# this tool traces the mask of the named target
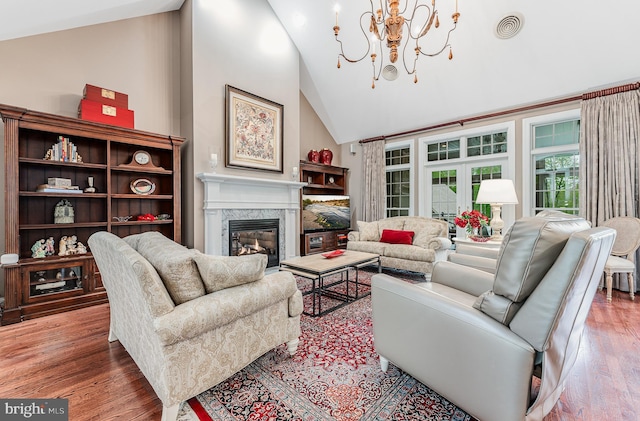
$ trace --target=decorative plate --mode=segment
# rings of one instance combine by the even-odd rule
[[[141,195],[147,195],[152,194],[155,190],[156,184],[147,179],[138,179],[130,182],[130,187],[133,193]]]
[[[344,250],[339,249],[330,252],[324,253],[321,255],[326,258],[332,258],[340,256],[344,254],[345,252]]]

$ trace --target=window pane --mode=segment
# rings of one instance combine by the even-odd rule
[[[457,170],[447,170],[445,171],[432,172],[432,217],[438,219],[442,219],[449,222],[449,233],[455,236],[455,224],[452,222],[457,214],[457,197],[456,193],[457,189]]]
[[[534,184],[535,188],[534,195],[535,201],[534,210],[536,213],[544,209],[555,209],[570,213],[577,213],[579,206],[578,194],[579,190],[579,151],[545,155],[541,154],[534,156],[535,178]]]
[[[500,132],[467,138],[467,156],[476,156],[506,153],[507,151],[507,135],[506,131]]]
[[[571,120],[569,121],[561,122],[543,125],[534,126],[534,148],[539,148],[563,145],[578,144],[579,140],[580,124],[580,120]]]
[[[393,216],[397,216],[404,213],[408,216],[410,205],[410,169],[394,170],[392,166],[388,166],[386,174],[386,191],[387,195],[386,199],[387,217]],[[409,148],[403,148],[395,151],[398,156],[394,158],[398,163],[410,163]]]
[[[480,156],[480,148],[478,147],[474,147],[472,148],[468,148],[467,153],[468,156]]]
[[[439,161],[443,160],[459,158],[460,156],[460,139],[446,141],[434,143],[427,145],[427,161]]]

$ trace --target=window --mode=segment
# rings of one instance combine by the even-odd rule
[[[412,172],[411,165],[412,143],[404,142],[387,145],[385,165],[386,164],[386,217],[401,216],[408,216],[412,214]]]
[[[472,194],[471,198],[472,202],[472,209],[477,210],[490,217],[491,217],[491,204],[478,204],[475,202],[482,180],[493,179],[502,179],[503,165],[488,165],[490,166],[472,167],[471,170],[471,182]]]
[[[501,132],[479,136],[475,136],[467,138],[467,156],[481,156],[502,153],[507,153],[507,131],[501,131]]]
[[[568,153],[545,155],[534,155],[535,173],[535,188],[534,192],[535,198],[534,212],[537,213],[545,209],[555,209],[572,214],[577,214],[579,205],[579,155],[577,151],[573,153]]]
[[[507,121],[482,127],[459,130],[438,135],[421,138],[419,142],[420,151],[419,160],[420,175],[418,181],[418,190],[421,195],[419,214],[448,221],[451,237],[463,235],[463,230],[457,228],[453,222],[456,215],[466,210],[476,209],[489,216],[491,215],[490,205],[475,203],[481,181],[487,179],[513,178],[515,171],[515,121]],[[515,205],[503,208],[502,217],[508,227],[515,219]]]
[[[525,190],[525,197],[523,201],[523,209],[526,215],[533,215],[545,209],[559,210],[571,214],[578,214],[579,208],[579,166],[580,162],[579,151],[580,118],[578,109],[565,112],[523,120],[523,127],[524,132],[523,141],[523,148],[526,155],[523,161],[524,172],[523,177],[530,188]]]
[[[443,160],[460,158],[460,140],[451,140],[435,143],[429,144],[427,147],[427,157],[428,161],[438,161]]]

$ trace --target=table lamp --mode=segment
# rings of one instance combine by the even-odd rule
[[[501,218],[501,209],[504,204],[517,204],[518,200],[512,180],[504,179],[489,179],[481,182],[476,201],[479,204],[490,204],[492,213],[491,217],[490,226],[492,229],[492,235],[491,240],[502,241],[502,229],[504,226],[504,222]]]

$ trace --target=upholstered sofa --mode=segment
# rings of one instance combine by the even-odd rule
[[[381,266],[386,267],[430,274],[434,265],[435,261],[446,260],[448,251],[451,247],[451,242],[448,238],[448,223],[444,221],[420,216],[398,216],[371,222],[357,221],[358,231],[351,231],[348,235],[347,249],[357,251],[379,254],[381,258]],[[413,233],[411,241],[401,231]],[[391,232],[390,236],[382,235]],[[387,242],[386,236],[392,242]]]
[[[430,283],[411,284],[384,274],[375,274],[372,279],[372,309],[374,342],[384,371],[391,362],[479,420],[504,421],[541,421],[555,405],[570,375],[581,345],[581,337],[592,301],[616,235],[613,229],[601,227],[592,229],[586,220],[558,212],[546,212],[540,216],[517,220],[506,234],[496,262],[495,274],[445,261],[435,264]]]
[[[119,340],[136,363],[163,403],[163,420],[176,420],[180,403],[223,381],[272,348],[286,343],[291,354],[296,352],[300,331],[300,315],[302,311],[302,297],[293,275],[287,272],[278,272],[264,276],[267,257],[261,254],[237,257],[210,256],[186,248],[154,231],[122,238],[107,232],[97,232],[89,238],[88,243],[100,271],[110,304],[110,322],[109,341]]]

